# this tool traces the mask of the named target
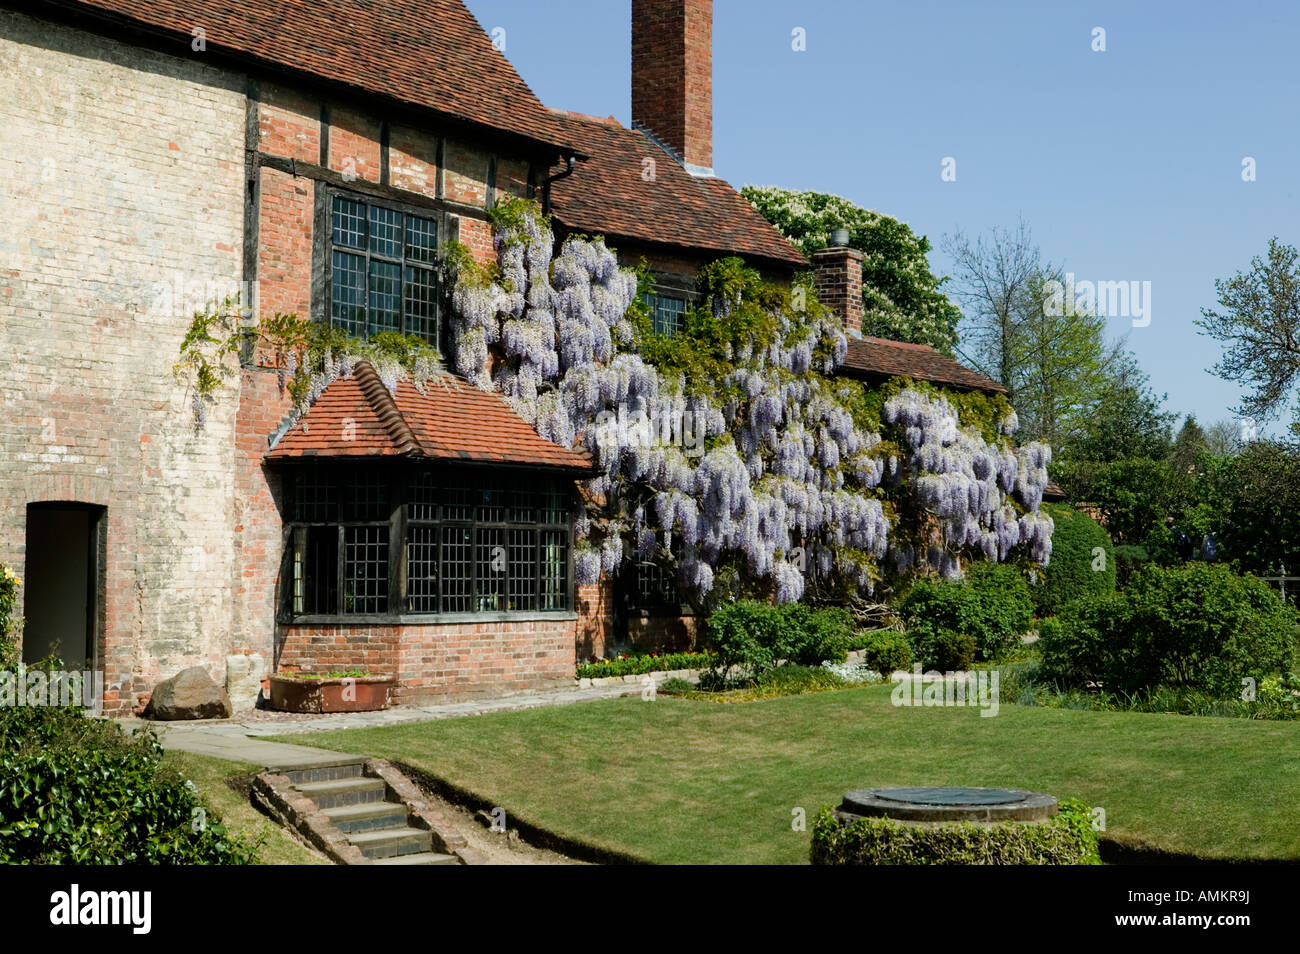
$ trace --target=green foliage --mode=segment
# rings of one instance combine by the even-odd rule
[[[697,691],[697,686],[693,683],[685,679],[678,677],[671,677],[658,684],[656,691],[663,694],[674,695],[686,694]]]
[[[1196,321],[1204,333],[1228,347],[1220,361],[1210,370],[1224,379],[1251,389],[1240,410],[1240,414],[1268,419],[1286,403],[1300,375],[1300,348],[1295,335],[1300,322],[1300,251],[1272,237],[1265,257],[1254,256],[1249,272],[1239,272],[1230,279],[1214,281],[1221,311],[1202,309],[1202,318]],[[1300,402],[1292,428],[1300,434]]]
[[[823,661],[843,661],[854,632],[852,618],[845,609],[833,607],[814,610],[801,603],[773,605],[752,600],[740,600],[720,607],[710,615],[708,625],[709,638],[715,654],[714,667],[715,680],[727,681],[725,675],[732,667],[737,667],[752,678],[759,679],[782,659],[801,666],[814,666]]]
[[[196,421],[201,427],[223,384],[239,369],[241,360],[253,360],[259,350],[282,372],[284,384],[299,412],[306,409],[315,387],[322,387],[337,375],[344,362],[368,361],[387,378],[405,377],[421,385],[441,371],[441,354],[419,336],[383,331],[362,339],[324,322],[304,321],[296,315],[279,313],[256,322],[245,316],[237,295],[196,313],[183,341],[172,375],[192,392]]]
[[[1100,864],[1097,832],[1093,828],[1091,810],[1080,801],[1061,800],[1059,813],[1044,823],[1012,822],[985,825],[966,822],[929,825],[912,825],[885,818],[860,818],[842,825],[829,808],[822,809],[815,819],[812,835],[811,859],[813,864],[834,865],[981,865]]]
[[[60,707],[0,707],[0,863],[73,864],[247,864],[255,858],[255,848],[230,835],[179,775],[163,766],[163,750],[152,734],[130,736],[117,723],[82,716],[79,710]]]
[[[579,663],[576,668],[576,678],[602,678],[643,674],[651,672],[690,669],[704,669],[714,664],[711,653],[679,653],[654,654],[619,657],[611,660]]]
[[[1291,575],[1300,572],[1300,446],[1273,441],[1255,441],[1246,445],[1239,455],[1210,463],[1203,481],[1202,498],[1220,546],[1220,559],[1233,562],[1239,569],[1262,575],[1279,575],[1284,566]]]
[[[1077,598],[1103,596],[1115,590],[1117,567],[1114,550],[1105,529],[1089,516],[1065,505],[1048,505],[1043,508],[1054,520],[1051,562],[1040,574],[1041,580],[1032,590],[1038,616],[1055,614],[1067,603]]]
[[[1224,698],[1240,695],[1245,677],[1260,680],[1295,668],[1300,625],[1296,615],[1266,584],[1250,576],[1239,576],[1224,566],[1194,562],[1170,568],[1146,566],[1122,592],[1100,599],[1085,599],[1066,605],[1054,623],[1040,630],[1044,679],[1068,688],[1102,687],[1106,692],[1129,694],[1159,686],[1184,687]]]
[[[910,670],[913,662],[913,648],[911,640],[907,634],[891,630],[878,630],[859,634],[850,641],[849,650],[864,651],[863,661],[866,666],[886,676],[893,672]]]
[[[18,595],[21,579],[6,565],[0,564],[0,670],[12,669],[18,661],[16,643],[17,634],[21,627],[22,621],[16,614]]]
[[[1120,587],[1126,586],[1142,566],[1153,559],[1152,552],[1150,546],[1132,545],[1121,545],[1113,547],[1113,552],[1116,568],[1116,585]],[[1168,536],[1168,527],[1158,527],[1156,531],[1162,531]]]
[[[1107,530],[1114,540],[1130,544],[1141,544],[1157,524],[1162,523],[1171,509],[1171,483],[1169,467],[1167,461],[1144,458],[1135,458],[1111,462],[1100,467],[1092,483],[1090,501],[1098,506],[1104,515]]]
[[[962,581],[948,581],[931,577],[918,580],[899,605],[899,611],[908,624],[916,654],[926,668],[954,669],[964,667],[947,664],[964,657],[967,638],[973,643],[974,657],[979,660],[999,659],[1033,623],[1033,601],[1028,584],[1019,570],[1010,564],[973,563]]]
[[[827,246],[832,228],[848,228],[850,246],[863,251],[864,334],[929,345],[951,356],[961,312],[940,289],[946,280],[933,274],[927,257],[932,247],[927,239],[893,218],[857,206],[842,197],[810,191],[803,192],[772,187],[745,186],[741,192],[761,214],[806,255]]]
[[[977,654],[977,644],[975,638],[969,634],[940,626],[921,626],[913,636],[913,644],[916,656],[926,670],[951,671],[964,671],[969,669],[974,662]]]

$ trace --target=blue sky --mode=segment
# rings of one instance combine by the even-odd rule
[[[938,239],[960,228],[972,235],[1025,218],[1046,258],[1062,264],[1080,280],[1151,282],[1151,324],[1135,329],[1127,317],[1109,320],[1111,334],[1125,333],[1157,392],[1168,392],[1168,408],[1207,423],[1230,416],[1240,389],[1206,372],[1220,353],[1216,343],[1195,333],[1199,308],[1215,304],[1213,279],[1229,277],[1265,251],[1271,235],[1299,244],[1300,80],[1291,65],[1300,28],[1300,4],[1288,1],[996,2],[716,0],[714,30],[715,170],[734,185],[769,184],[831,192],[905,221],[937,246],[930,262],[941,275],[951,271]],[[484,28],[505,27],[507,55],[546,105],[630,120],[630,1],[621,0],[467,0]],[[956,182],[940,181],[943,157],[956,159]],[[1242,160],[1255,158],[1257,181],[1242,182]],[[791,33],[798,26],[806,33],[806,51],[791,50]],[[1106,52],[1092,51],[1094,27],[1105,28]]]

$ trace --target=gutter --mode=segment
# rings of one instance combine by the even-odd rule
[[[559,172],[546,178],[541,184],[542,196],[542,215],[549,215],[551,210],[551,183],[572,175],[575,169],[576,159],[574,153],[569,153],[566,157],[566,168]]]

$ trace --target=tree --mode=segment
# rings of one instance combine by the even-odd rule
[[[1235,456],[1241,450],[1243,443],[1240,424],[1233,421],[1221,419],[1210,424],[1205,430],[1205,442],[1207,451],[1212,457],[1219,458]]]
[[[1282,245],[1275,236],[1270,241],[1266,260],[1258,256],[1252,259],[1250,272],[1239,272],[1230,279],[1214,281],[1221,311],[1202,309],[1202,318],[1196,321],[1205,333],[1228,347],[1220,361],[1211,370],[1223,379],[1247,386],[1251,391],[1238,410],[1242,415],[1266,420],[1276,416],[1300,374],[1300,266],[1296,265],[1300,255],[1294,246]],[[1300,403],[1296,404],[1294,429],[1300,432]]]
[[[960,353],[971,364],[1006,387],[1014,405],[1021,376],[1020,360],[1025,350],[1023,340],[1027,315],[1041,305],[1041,283],[1045,269],[1037,246],[1033,244],[1029,228],[1022,219],[1014,229],[994,228],[988,237],[981,236],[973,242],[962,232],[943,238],[942,247],[954,260],[955,295],[964,308]]]
[[[863,252],[863,334],[926,345],[951,356],[955,345],[960,311],[940,289],[948,279],[934,275],[927,258],[932,246],[924,236],[918,236],[904,223],[875,211],[864,209],[839,196],[811,191],[803,192],[775,187],[745,186],[741,191],[747,200],[794,245],[807,256],[828,245],[831,229],[847,228],[850,246]]]
[[[1300,446],[1277,441],[1258,440],[1245,445],[1237,456],[1218,460],[1212,464],[1207,475],[1205,495],[1223,560],[1233,562],[1240,570],[1261,574],[1278,573],[1283,567],[1293,575],[1300,566]]]
[[[1011,358],[1014,365],[1014,404],[1020,419],[1022,434],[1055,446],[1078,427],[1108,380],[1105,369],[1108,353],[1104,340],[1105,318],[1077,311],[1072,302],[1056,309],[1050,299],[1051,282],[1062,282],[1061,272],[1040,270],[1030,282],[1025,297],[1026,303],[1015,338]]]

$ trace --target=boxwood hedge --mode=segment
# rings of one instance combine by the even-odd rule
[[[933,824],[909,824],[885,818],[861,818],[843,824],[829,808],[824,808],[815,819],[812,836],[811,859],[814,865],[1100,865],[1098,839],[1088,807],[1078,801],[1062,800],[1059,813],[1045,822],[1005,822],[985,825],[968,822]]]
[[[1040,581],[1032,590],[1038,616],[1052,616],[1072,600],[1087,597],[1098,598],[1114,592],[1116,585],[1117,563],[1112,543],[1105,529],[1088,515],[1063,505],[1045,505],[1044,510],[1053,518],[1052,552],[1049,565],[1042,571]]]

